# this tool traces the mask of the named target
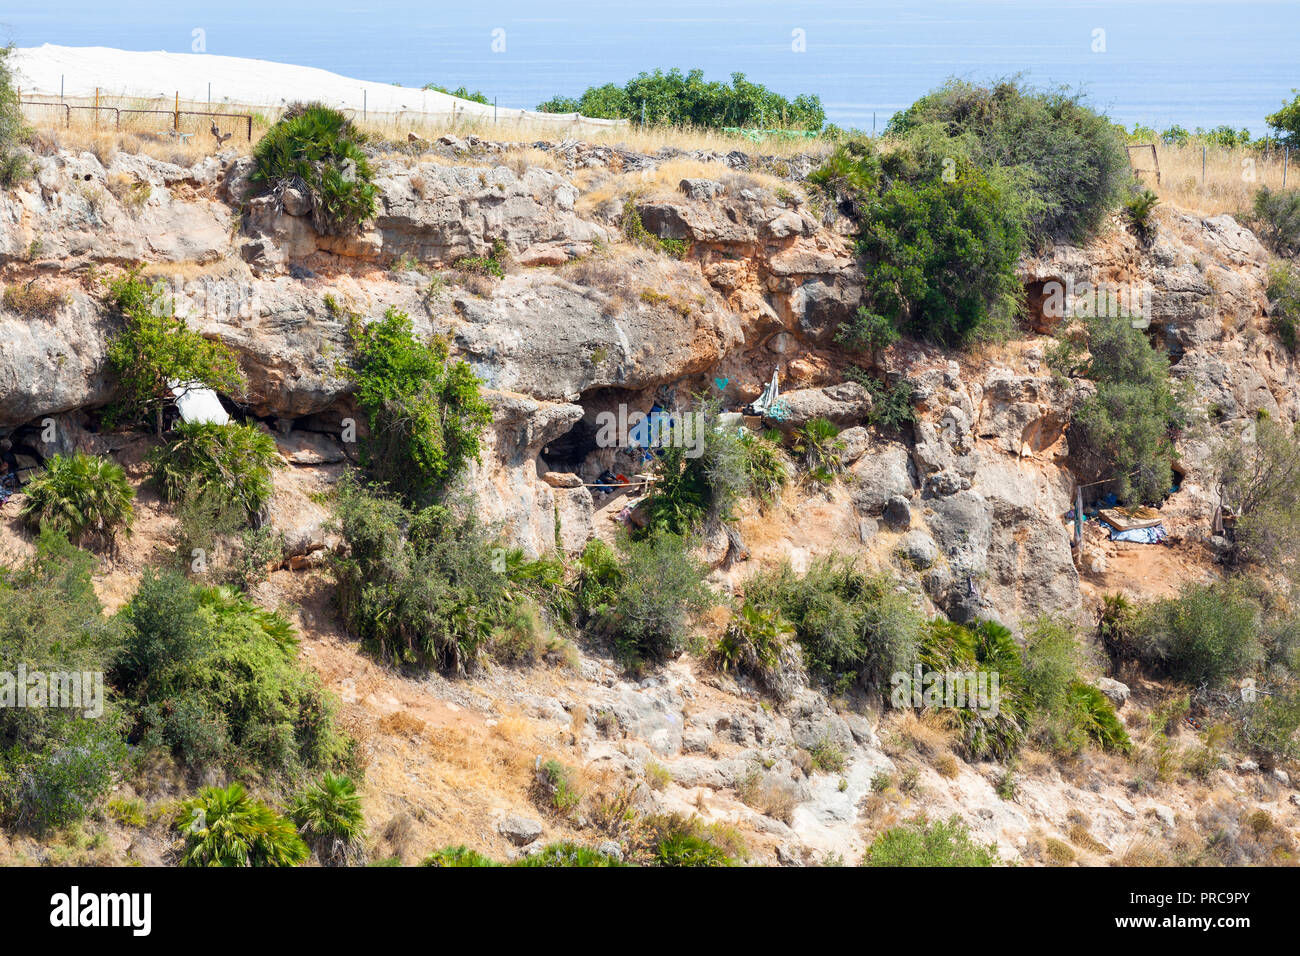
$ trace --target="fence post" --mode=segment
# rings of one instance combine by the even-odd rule
[[[179,93],[177,90],[175,93],[174,118],[174,131],[179,133],[179,119],[180,115],[179,104]]]
[[[97,130],[98,127],[99,97],[99,87],[96,87],[95,92],[95,96],[94,125]]]
[[[494,96],[493,100],[494,118],[494,126],[497,122],[497,97]]]
[[[1207,146],[1203,145],[1203,158],[1202,181],[1203,188],[1205,184],[1206,172]]]

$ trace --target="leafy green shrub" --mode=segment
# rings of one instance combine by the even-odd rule
[[[620,867],[626,865],[613,857],[584,846],[570,842],[561,842],[547,845],[538,852],[525,857],[511,864],[518,867]]]
[[[730,841],[722,840],[716,827],[706,824],[696,816],[689,817],[674,813],[649,817],[642,821],[643,841],[649,862],[653,865],[672,867],[726,867],[735,865],[737,852],[744,848],[727,845]]]
[[[748,81],[743,73],[732,73],[731,85],[718,81],[705,81],[703,71],[695,68],[684,74],[676,68],[666,72],[656,69],[652,73],[642,72],[621,87],[612,83],[588,88],[577,98],[557,96],[538,105],[537,111],[552,113],[578,112],[587,117],[626,119],[647,124],[709,128],[728,127],[750,127],[819,130],[825,122],[824,110],[817,95],[801,95],[788,99],[760,85]]]
[[[491,253],[487,255],[463,257],[456,260],[452,265],[459,271],[472,275],[487,276],[499,279],[504,278],[505,273],[504,264],[509,254],[508,248],[503,240],[498,238],[492,241]]]
[[[603,541],[593,538],[586,545],[579,558],[578,576],[575,588],[579,622],[583,624],[596,623],[612,607],[624,578],[623,571],[618,552]]]
[[[711,657],[720,670],[748,674],[780,698],[788,698],[796,688],[802,665],[794,639],[794,628],[782,618],[778,609],[745,603],[739,610],[712,648]]]
[[[96,801],[109,791],[125,768],[126,750],[114,727],[88,719],[68,727],[60,739],[48,741],[43,748],[12,759],[0,784],[0,797],[17,826],[30,826],[37,830],[71,823],[84,818]]]
[[[460,518],[444,505],[431,505],[412,511],[396,500],[346,482],[339,491],[336,514],[349,551],[334,562],[338,602],[347,626],[369,649],[385,660],[460,673],[472,667],[502,616],[507,598],[506,577],[494,569],[494,554],[479,524],[472,517]]]
[[[749,482],[749,492],[765,505],[775,502],[789,479],[789,473],[778,444],[747,430],[738,437],[743,459],[743,466]]]
[[[691,241],[668,238],[660,238],[649,231],[645,226],[634,200],[629,198],[624,203],[620,220],[620,228],[624,236],[631,242],[649,249],[662,252],[677,260],[685,259],[691,248]],[[641,300],[653,305],[671,301],[669,296],[647,289],[642,292]]]
[[[1029,731],[1031,737],[1062,755],[1078,755],[1090,741],[1105,749],[1127,752],[1132,745],[1108,698],[1082,679],[1083,653],[1072,626],[1065,621],[1043,616],[1026,630],[1024,654],[1024,681],[1026,698],[1033,711]]]
[[[1296,95],[1289,103],[1285,102],[1277,112],[1266,116],[1266,122],[1281,138],[1281,142],[1293,148],[1300,147],[1300,90],[1292,90]]]
[[[753,606],[774,608],[793,626],[809,672],[843,689],[859,683],[882,691],[889,687],[894,672],[911,672],[925,621],[913,608],[907,596],[898,592],[895,582],[883,575],[873,576],[858,569],[852,561],[839,555],[817,559],[802,577],[787,564],[754,577],[746,584],[746,601]]]
[[[178,424],[172,439],[152,451],[149,457],[151,476],[169,502],[212,491],[214,504],[224,510],[233,509],[249,518],[259,515],[272,495],[271,469],[282,465],[273,437],[252,424],[194,422]]]
[[[28,132],[22,113],[13,71],[8,58],[14,49],[10,46],[0,47],[0,188],[8,189],[31,174],[31,164],[17,148],[27,136]]]
[[[424,867],[494,867],[500,865],[489,858],[462,845],[441,848],[424,858],[420,865]]]
[[[366,463],[378,479],[414,498],[435,493],[452,480],[469,460],[480,460],[480,432],[492,420],[489,407],[479,394],[479,381],[464,361],[450,362],[447,342],[439,337],[426,344],[415,338],[408,315],[390,308],[382,321],[365,326],[355,320],[351,329],[357,357],[354,373],[358,403],[369,419],[370,436],[365,445]]]
[[[25,488],[27,497],[20,514],[33,527],[52,530],[66,535],[78,543],[91,537],[109,541],[119,528],[129,533],[134,517],[134,491],[128,483],[123,468],[107,459],[78,452],[70,456],[55,455],[47,461],[44,473],[31,480]]]
[[[647,533],[662,532],[677,535],[685,535],[700,530],[714,511],[714,491],[708,470],[698,457],[692,457],[681,447],[666,448],[654,467],[658,476],[644,505]]]
[[[867,851],[862,862],[863,866],[882,867],[990,867],[1001,863],[995,844],[980,845],[972,839],[969,829],[959,816],[953,815],[948,821],[929,821],[924,816],[891,828],[876,836]]]
[[[342,759],[346,744],[334,726],[333,704],[314,675],[296,666],[296,639],[289,623],[280,614],[264,611],[229,588],[194,586],[175,573],[149,573],[143,578],[135,596],[120,613],[127,634],[114,666],[115,679],[131,700],[134,722],[133,738],[151,746],[165,747],[190,766],[224,765],[233,771],[294,775],[306,769],[329,769]]]
[[[1260,418],[1243,431],[1232,431],[1223,438],[1212,459],[1224,503],[1236,513],[1229,560],[1234,564],[1255,563],[1292,572],[1295,558],[1300,554],[1300,432],[1268,418]]]
[[[1188,584],[1177,597],[1153,603],[1140,613],[1136,628],[1142,662],[1152,672],[1195,686],[1206,685],[1213,689],[1223,686],[1229,680],[1251,672],[1264,656],[1257,632],[1257,608],[1230,584],[1195,585]]]
[[[916,413],[913,404],[913,386],[903,378],[893,383],[884,382],[875,376],[856,366],[850,366],[846,371],[846,379],[864,386],[872,396],[873,404],[865,419],[866,423],[888,433],[900,433],[916,422]]]
[[[519,665],[529,665],[543,660],[566,663],[572,667],[576,665],[576,653],[571,644],[556,634],[536,603],[519,595],[518,599],[510,600],[504,605],[491,637],[491,654],[497,662]]]
[[[536,797],[541,805],[564,814],[576,808],[581,800],[581,794],[574,785],[572,771],[557,760],[551,759],[541,764],[536,772],[534,792]]]
[[[1123,137],[1104,116],[1084,105],[1081,96],[1062,90],[1035,91],[1008,80],[982,87],[961,80],[952,79],[891,118],[885,134],[893,138],[914,135],[936,127],[967,145],[975,161],[985,170],[1000,168],[1019,172],[1017,183],[1027,213],[1026,232],[1039,247],[1053,240],[1080,242],[1095,234],[1119,202],[1132,176]]]
[[[845,766],[845,756],[841,747],[831,739],[825,738],[816,743],[809,751],[812,768],[817,771],[832,773],[841,772]]]
[[[1054,368],[1065,375],[1083,375],[1096,383],[1096,392],[1074,408],[1068,434],[1073,471],[1082,483],[1104,482],[1124,501],[1161,501],[1172,485],[1175,450],[1170,431],[1182,422],[1185,412],[1170,383],[1168,355],[1153,347],[1143,331],[1134,327],[1130,317],[1098,315],[1085,320],[1088,360],[1078,361],[1077,343],[1067,342],[1049,358]]]
[[[676,535],[689,534],[712,522],[728,523],[738,500],[752,489],[751,459],[736,430],[717,427],[718,404],[710,401],[692,413],[697,433],[684,432],[682,438],[663,436],[664,447],[656,465],[657,479],[646,502],[647,533],[663,531]],[[687,429],[685,424],[674,423],[675,428]]]
[[[1292,256],[1300,254],[1300,189],[1275,190],[1263,185],[1255,194],[1250,222],[1262,241],[1278,256]]]
[[[373,168],[362,147],[366,137],[341,112],[317,103],[292,105],[253,148],[255,166],[249,182],[262,191],[278,194],[291,187],[302,191],[310,201],[313,226],[322,234],[339,235],[354,231],[374,214],[378,191],[373,181]]]
[[[108,359],[119,379],[122,397],[111,418],[133,421],[153,410],[156,434],[162,436],[164,406],[175,399],[171,390],[177,383],[232,393],[240,391],[245,382],[233,351],[223,343],[205,338],[174,314],[172,306],[164,300],[161,282],[151,285],[141,279],[139,265],[112,279],[108,285],[107,302],[121,317],[125,328],[109,340],[107,349]]]
[[[1270,303],[1270,325],[1273,332],[1292,355],[1300,353],[1300,269],[1287,263],[1275,262],[1269,267],[1267,293]]]
[[[1265,764],[1271,765],[1300,758],[1300,689],[1292,686],[1266,696],[1261,695],[1255,702],[1243,705],[1238,727],[1237,739],[1241,746]]]
[[[296,866],[304,862],[309,855],[308,847],[296,833],[292,824],[265,804],[249,796],[240,784],[232,783],[228,788],[204,787],[196,797],[184,802],[174,825],[186,841],[178,865],[189,867]]]
[[[658,531],[641,540],[619,539],[620,554],[613,556],[604,545],[590,544],[582,558],[579,592],[588,625],[613,640],[618,657],[631,669],[682,651],[692,616],[707,605],[710,593],[704,583],[705,568],[689,553],[689,545],[682,537]]]
[[[112,785],[126,758],[120,735],[121,711],[112,688],[102,685],[103,696],[96,700],[96,689],[82,678],[80,707],[64,706],[79,701],[59,699],[59,705],[18,707],[12,677],[0,709],[0,815],[17,825],[41,828],[69,823],[81,818]],[[120,638],[119,627],[104,615],[91,581],[94,557],[70,545],[64,536],[47,529],[39,535],[34,556],[11,567],[0,567],[0,660],[11,674],[22,665],[28,674],[47,673],[46,700],[53,705],[56,689],[67,686],[57,675],[102,675]],[[37,689],[29,684],[26,693],[35,694]]]
[[[290,816],[302,837],[313,850],[323,865],[345,865],[359,862],[363,854],[365,823],[360,799],[353,781],[347,776],[326,773],[322,778],[305,789],[297,798],[290,812]]]
[[[864,306],[860,306],[852,319],[840,325],[836,332],[836,341],[847,349],[865,354],[872,363],[878,363],[881,356],[888,347],[898,340],[900,334],[894,322],[887,317],[873,312]]]
[[[445,87],[432,83],[424,84],[422,89],[444,93],[458,98],[468,100],[490,106],[491,102],[481,91],[471,92],[463,85],[451,91]]]
[[[894,116],[886,130],[893,147],[880,153],[871,142],[850,141],[841,145],[808,180],[828,193],[839,209],[857,222],[866,300],[859,313],[836,333],[843,345],[875,355],[890,343],[892,329],[954,347],[1000,335],[1009,329],[1023,294],[1014,270],[1026,239],[1039,248],[1054,240],[1082,241],[1095,232],[1118,204],[1131,175],[1123,140],[1105,119],[1065,92],[1033,92],[1008,81],[984,88],[953,79]]]
[[[860,316],[846,335],[854,340],[856,327],[879,327],[883,318],[904,333],[953,347],[1000,334],[1010,326],[1022,293],[1014,272],[1023,245],[1022,228],[1006,186],[993,181],[962,154],[946,155],[943,144],[904,145],[886,157],[879,194],[867,202],[858,224],[858,247],[863,264],[868,316]]]

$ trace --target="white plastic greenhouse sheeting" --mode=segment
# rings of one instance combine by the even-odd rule
[[[221,424],[227,424],[230,420],[215,391],[197,384],[181,385],[172,383],[171,390],[176,399],[176,404],[182,420],[187,423],[199,422]]]

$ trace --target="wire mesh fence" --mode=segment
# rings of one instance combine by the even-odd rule
[[[100,95],[93,97],[59,97],[29,94],[19,96],[23,113],[29,122],[37,126],[111,130],[187,137],[233,134],[250,143],[257,129],[271,125],[288,107],[261,107],[222,101],[215,102],[189,101],[176,97],[141,98]],[[590,118],[577,114],[555,114],[516,109],[499,109],[493,105],[464,103],[442,110],[379,111],[347,107],[340,112],[364,127],[382,134],[432,135],[450,130],[481,133],[535,130],[548,133],[627,129],[628,121]]]
[[[212,136],[221,143],[237,135],[249,143],[253,138],[254,114],[175,108],[169,109],[140,106],[120,106],[103,103],[92,104],[50,101],[24,98],[19,101],[25,118],[35,126],[111,130],[141,134],[164,135],[185,138],[201,135]]]

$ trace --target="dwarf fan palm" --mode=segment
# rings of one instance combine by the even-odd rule
[[[176,825],[186,836],[186,844],[179,864],[183,866],[227,867],[232,866],[295,866],[305,861],[309,853],[307,846],[295,831],[292,824],[263,803],[249,796],[240,784],[235,783],[226,788],[204,787],[197,797],[184,803]]]
[[[62,532],[77,544],[90,534],[110,537],[118,525],[129,531],[134,515],[134,491],[127,482],[123,469],[110,460],[77,452],[71,456],[55,455],[47,463],[45,473],[31,481],[26,488],[27,499],[20,514],[31,526]]]
[[[344,865],[357,861],[361,848],[360,844],[365,828],[360,799],[353,781],[347,776],[326,773],[321,780],[307,788],[299,797],[291,811],[291,816],[300,834],[313,848],[323,865]]]

